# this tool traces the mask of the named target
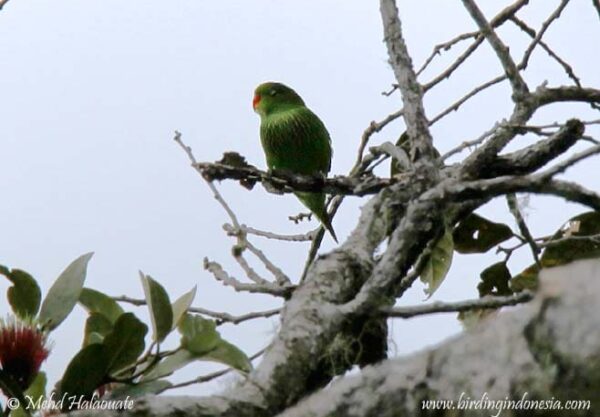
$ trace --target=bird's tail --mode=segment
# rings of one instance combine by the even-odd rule
[[[332,236],[336,243],[338,243],[337,237],[331,223],[331,219],[330,219],[325,206],[325,194],[321,193],[301,192],[296,193],[296,195],[305,206],[311,210],[311,211],[319,220]]]

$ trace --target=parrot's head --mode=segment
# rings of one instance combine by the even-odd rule
[[[291,88],[281,83],[275,82],[267,82],[260,85],[255,89],[253,101],[253,105],[254,111],[262,117],[276,112],[296,107],[305,105],[301,97]]]

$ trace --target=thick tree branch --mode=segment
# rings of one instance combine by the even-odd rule
[[[257,182],[262,183],[269,192],[292,193],[298,191],[322,191],[329,194],[362,196],[376,193],[396,182],[396,179],[385,179],[369,176],[360,178],[339,176],[334,178],[314,177],[301,175],[280,171],[269,173],[251,166],[239,167],[217,162],[213,163],[196,163],[195,166],[207,181],[230,179],[242,181],[244,185],[251,187]]]
[[[521,175],[533,172],[544,166],[558,156],[563,154],[581,138],[584,132],[584,125],[579,120],[571,119],[558,131],[549,137],[523,149],[505,155],[501,155],[489,164],[487,168],[482,174],[482,178],[487,178],[504,175]]]
[[[418,82],[416,74],[402,34],[402,28],[395,0],[380,0],[380,8],[384,29],[384,38],[387,46],[389,59],[403,99],[404,115],[408,135],[411,139],[411,153],[413,158],[424,158],[429,174],[435,176],[435,153],[431,136],[428,126],[428,122],[423,105],[423,92],[421,86]]]
[[[386,417],[420,415],[445,415],[443,409],[424,409],[427,400],[450,400],[455,402],[452,415],[457,417],[501,415],[495,408],[461,409],[456,407],[460,397],[481,400],[484,394],[492,401],[509,399],[518,401],[527,393],[526,399],[583,400],[583,413],[574,415],[596,415],[592,411],[600,407],[597,391],[600,381],[600,366],[597,359],[600,354],[600,334],[596,330],[600,324],[596,310],[600,292],[600,265],[597,260],[579,262],[543,272],[541,290],[532,302],[511,312],[502,313],[495,319],[485,321],[473,330],[432,349],[408,357],[389,360],[377,366],[365,369],[359,374],[343,378],[284,412],[277,417],[354,417],[371,416]],[[556,410],[535,410],[538,416],[556,416]]]

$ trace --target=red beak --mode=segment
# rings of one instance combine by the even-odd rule
[[[261,99],[262,98],[258,95],[255,95],[253,99],[252,106],[253,104],[253,109],[256,109]]]

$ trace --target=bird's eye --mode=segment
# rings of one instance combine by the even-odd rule
[[[277,90],[273,90],[275,89],[271,90],[270,90],[269,94],[272,96],[275,96],[277,94]]]

